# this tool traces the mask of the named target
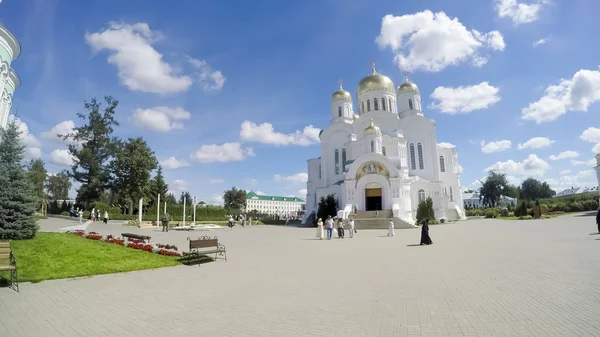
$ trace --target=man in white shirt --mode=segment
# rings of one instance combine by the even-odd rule
[[[334,225],[334,222],[331,216],[332,215],[329,215],[325,223],[327,230],[327,236],[328,240],[331,240],[332,236],[333,229]]]
[[[353,218],[350,218],[348,223],[348,227],[349,237],[352,238],[355,230],[355,226]]]

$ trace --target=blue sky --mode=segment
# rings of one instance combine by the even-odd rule
[[[306,159],[319,156],[318,129],[328,126],[330,97],[342,77],[346,89],[354,94],[359,80],[369,73],[371,60],[375,59],[378,71],[391,77],[398,86],[402,80],[401,70],[409,70],[411,80],[419,85],[427,117],[437,120],[437,139],[457,146],[463,173],[460,181],[464,187],[476,187],[475,181],[485,176],[486,167],[506,172],[515,183],[531,175],[548,181],[557,189],[595,184],[592,168],[593,149],[600,152],[600,94],[599,49],[595,39],[600,2],[590,0],[564,1],[555,0],[369,1],[273,1],[250,2],[181,0],[173,3],[153,1],[4,0],[0,5],[0,20],[21,40],[22,54],[12,65],[23,81],[15,96],[13,107],[27,127],[28,155],[41,156],[50,172],[59,172],[69,161],[64,144],[52,138],[54,133],[80,123],[74,113],[83,110],[83,101],[93,96],[112,95],[120,101],[116,118],[121,122],[116,134],[122,138],[143,136],[154,150],[160,162],[164,162],[166,179],[175,193],[185,190],[208,202],[218,201],[224,190],[232,186],[278,195],[302,195],[306,187]]]

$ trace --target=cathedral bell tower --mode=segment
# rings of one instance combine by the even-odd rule
[[[423,115],[421,103],[420,91],[417,85],[409,81],[408,77],[408,73],[402,72],[405,78],[405,82],[400,85],[397,89],[397,97],[399,108],[399,114],[400,118],[402,118],[413,115]]]

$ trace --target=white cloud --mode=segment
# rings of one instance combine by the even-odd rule
[[[596,160],[593,158],[587,161],[577,160],[571,160],[571,164],[574,166],[586,165],[589,166],[596,166]]]
[[[183,160],[179,160],[174,157],[171,157],[161,162],[161,166],[167,169],[176,169],[181,167],[185,167],[190,165],[189,163]]]
[[[213,195],[210,200],[212,204],[217,205],[222,205],[224,204],[224,200],[222,195]]]
[[[71,167],[73,164],[73,158],[66,149],[59,149],[52,151],[50,155],[50,162],[55,165],[63,167]]]
[[[255,156],[252,147],[247,147],[243,148],[241,144],[236,142],[231,143],[225,143],[221,145],[214,144],[210,145],[202,145],[199,150],[192,154],[192,159],[204,163],[222,162],[241,161],[246,159],[246,158]]]
[[[595,143],[596,143],[592,150],[595,153],[600,153],[600,128],[599,128],[590,127],[585,130],[584,130],[580,136],[580,140],[581,139],[588,142]]]
[[[315,128],[311,125],[305,127],[302,131],[298,130],[294,133],[286,134],[275,131],[272,124],[266,122],[259,125],[249,121],[244,121],[241,125],[240,137],[242,141],[251,141],[278,146],[283,145],[291,145],[308,146],[319,142],[319,135],[320,129]]]
[[[583,170],[574,175],[562,175],[554,180],[554,178],[546,179],[545,180],[551,187],[551,188],[557,192],[574,187],[590,187],[597,186],[598,184],[594,170]]]
[[[544,175],[546,171],[550,169],[550,165],[545,161],[534,154],[530,154],[526,159],[521,162],[516,162],[512,160],[501,162],[500,161],[485,169],[486,172],[491,170],[507,174],[507,175],[522,176],[533,176],[540,177]]]
[[[256,191],[255,193],[258,195],[265,195],[267,194],[261,191]]]
[[[190,57],[188,60],[193,67],[198,71],[197,78],[198,82],[202,87],[205,92],[217,92],[221,90],[224,85],[226,78],[221,71],[214,70],[208,65],[206,61],[195,59]]]
[[[480,145],[481,147],[481,151],[488,154],[490,153],[501,152],[510,149],[512,146],[512,142],[509,140],[501,140],[499,141],[494,141],[486,143],[485,141],[481,141]]]
[[[476,110],[486,109],[501,100],[498,95],[499,89],[491,85],[487,82],[483,82],[479,84],[470,86],[462,86],[454,88],[441,86],[436,88],[430,96],[432,99],[437,101],[430,104],[430,107],[439,110],[443,113],[452,114],[466,114]]]
[[[539,13],[543,6],[548,3],[548,0],[539,0],[531,4],[527,4],[513,0],[496,0],[496,9],[497,13],[500,18],[508,17],[512,20],[515,26],[536,21],[539,17]]]
[[[65,136],[74,132],[75,124],[72,120],[67,120],[55,125],[49,131],[41,132],[40,138],[56,142],[61,142],[69,144],[73,144],[77,142],[69,138],[65,140],[57,135]]]
[[[301,173],[300,173],[288,176],[282,176],[278,174],[273,175],[274,180],[283,182],[296,183],[306,183],[308,180],[308,174],[303,172]]]
[[[307,193],[307,189],[302,189],[297,192],[297,197],[304,199],[306,199]]]
[[[24,159],[36,159],[41,158],[41,144],[39,140],[32,134],[30,132],[27,124],[14,115],[9,116],[14,119],[21,133],[21,139],[25,148]]]
[[[600,71],[580,69],[571,79],[562,79],[559,84],[548,86],[543,97],[522,109],[522,119],[527,120],[533,120],[538,124],[553,121],[570,111],[587,111],[590,105],[600,100]]]
[[[551,37],[551,35],[545,38],[542,38],[533,42],[533,46],[534,48],[539,46],[545,44],[550,41]]]
[[[442,143],[437,143],[437,146],[443,148],[455,148],[457,147],[453,144],[446,142],[440,142]]]
[[[382,48],[389,47],[395,54],[395,61],[402,70],[411,71],[421,70],[431,72],[439,72],[449,66],[470,62],[475,66],[481,66],[487,63],[487,57],[478,54],[482,49],[487,48],[494,50],[502,50],[506,47],[501,32],[493,31],[485,34],[473,29],[469,31],[457,18],[450,19],[444,12],[434,13],[428,10],[421,12],[399,16],[387,15],[382,19],[380,35],[376,39],[376,43]]]
[[[95,52],[106,50],[110,51],[108,62],[118,67],[120,82],[131,90],[162,94],[186,91],[192,85],[192,79],[188,76],[178,76],[173,68],[163,60],[163,55],[151,46],[156,41],[160,34],[153,32],[147,23],[137,23],[132,25],[121,23],[111,22],[104,31],[84,34],[86,41]]]
[[[179,129],[183,129],[183,123],[178,121],[187,120],[191,119],[191,113],[179,107],[171,108],[162,106],[146,109],[137,109],[133,115],[133,123],[139,127],[146,128],[156,131],[162,132],[166,132]]]
[[[188,183],[183,180],[178,179],[168,183],[169,191],[169,193],[175,194],[174,195],[177,200],[183,191],[184,192],[188,190]]]
[[[210,179],[209,181],[209,184],[220,184],[224,183],[225,180],[223,179],[218,178],[214,179]]]
[[[569,150],[570,151],[563,151],[556,155],[550,155],[549,158],[550,159],[554,161],[558,160],[575,158],[579,156],[580,155],[577,151],[573,151]]]
[[[529,148],[530,149],[540,149],[550,147],[555,141],[552,140],[546,137],[534,137],[530,139],[523,143],[519,143],[518,145],[518,149],[521,150]]]
[[[566,175],[572,172],[571,171],[570,169],[566,169],[568,170],[563,170],[559,172],[559,175]]]

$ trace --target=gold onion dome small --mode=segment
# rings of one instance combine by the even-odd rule
[[[375,69],[375,65],[373,62],[372,66],[372,70],[371,74],[364,78],[359,82],[358,89],[358,94],[364,91],[379,90],[387,91],[393,93],[395,90],[395,86],[392,80],[388,77],[384,75],[377,73]]]
[[[365,127],[364,134],[367,135],[373,134],[376,135],[380,135],[382,134],[380,128],[375,125],[373,119],[370,120],[370,124],[366,129]]]
[[[341,100],[346,101],[352,101],[352,97],[350,93],[347,91],[343,89],[341,80],[340,79],[339,88],[339,89],[332,94],[332,102],[335,101]]]
[[[406,92],[415,93],[419,93],[419,89],[417,85],[413,83],[408,80],[408,76],[405,72],[405,82],[400,85],[397,90],[397,94],[408,93]]]

